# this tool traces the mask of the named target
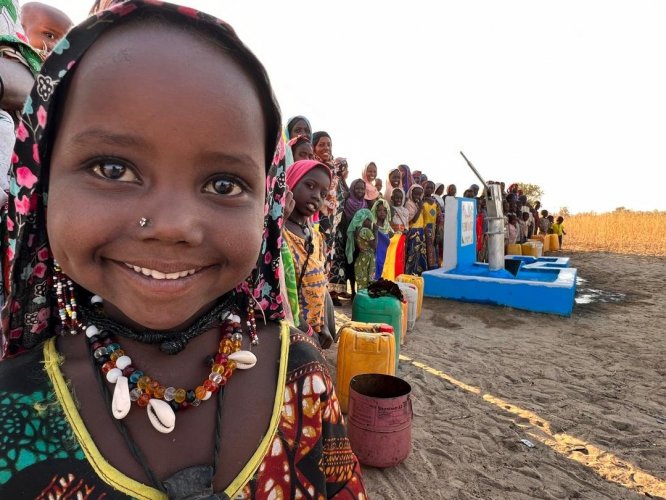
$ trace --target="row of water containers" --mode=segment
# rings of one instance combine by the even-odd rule
[[[343,412],[347,412],[349,393],[349,381],[356,375],[366,373],[378,373],[392,375],[396,374],[400,352],[400,346],[405,343],[407,332],[412,329],[421,313],[423,298],[424,281],[422,277],[409,275],[400,275],[395,279],[405,299],[404,303],[392,296],[371,298],[365,289],[356,294],[352,308],[352,321],[345,324],[340,328],[336,375],[336,385],[339,399]]]
[[[405,300],[401,301],[393,296],[371,298],[366,291],[357,292],[352,308],[352,320],[340,327],[336,375],[337,392],[342,411],[348,414],[348,434],[352,448],[362,464],[375,467],[392,467],[404,461],[411,452],[411,424],[413,416],[410,395],[411,389],[408,383],[396,376],[401,344],[405,343],[407,332],[413,328],[422,310],[424,283],[421,277],[401,274],[396,280]]]

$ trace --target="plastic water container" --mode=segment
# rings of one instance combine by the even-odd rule
[[[367,290],[360,290],[356,295],[352,307],[352,320],[371,323],[386,323],[393,327],[395,342],[395,359],[396,371],[400,350],[400,340],[402,328],[402,310],[401,301],[392,296],[387,296],[375,298],[369,297]]]
[[[340,330],[336,374],[336,390],[342,411],[346,413],[348,409],[350,379],[357,375],[367,373],[378,373],[390,375],[394,375],[396,367],[396,352],[395,341],[392,326],[384,324],[366,324],[358,322],[351,322],[345,324]]]
[[[543,239],[543,251],[544,253],[550,251],[550,239],[548,236],[550,235],[541,235]]]
[[[519,244],[511,244],[507,245],[507,255],[522,255],[522,246]]]
[[[413,283],[407,283],[399,282],[397,283],[401,290],[405,299],[407,300],[408,306],[408,330],[412,330],[415,325],[417,319],[418,311],[418,288]]]
[[[560,249],[558,235],[554,234],[549,234],[548,236],[547,234],[549,241],[549,245],[550,251],[556,251]]]
[[[536,257],[542,257],[543,255],[543,250],[544,246],[543,242],[539,241],[536,241],[534,245],[536,250]]]
[[[536,257],[536,247],[533,242],[528,242],[521,245],[521,249],[522,255]]]
[[[400,303],[401,307],[401,326],[402,328],[400,338],[400,346],[404,345],[408,329],[408,303],[404,301]]]
[[[416,286],[418,290],[418,298],[417,313],[417,317],[420,317],[422,310],[424,291],[424,278],[420,276],[416,276],[407,274],[402,274],[397,277],[397,282],[410,283]]]

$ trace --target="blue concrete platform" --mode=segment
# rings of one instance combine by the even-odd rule
[[[519,257],[522,261],[516,276],[505,270],[489,271],[487,264],[476,262],[468,266],[447,271],[440,269],[424,272],[423,276],[425,284],[424,294],[429,297],[443,298],[462,301],[506,306],[533,311],[568,316],[573,312],[577,269],[565,267],[565,263],[548,261],[542,262],[545,258]],[[527,263],[528,258],[537,261]],[[563,258],[551,258],[557,260],[566,260]]]

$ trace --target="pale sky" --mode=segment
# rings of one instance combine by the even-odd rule
[[[350,181],[359,176],[363,165],[374,160],[384,181],[388,170],[403,162],[426,173],[432,181],[457,184],[459,193],[477,180],[457,152],[462,150],[486,179],[539,184],[545,191],[541,204],[552,212],[566,205],[572,213],[593,210],[601,213],[621,206],[637,210],[666,210],[666,197],[661,188],[666,178],[666,1],[567,0],[554,2],[531,0],[412,1],[348,0],[296,2],[237,0],[180,0],[182,4],[192,6],[228,21],[266,66],[286,120],[297,113],[309,117],[314,130],[326,130],[332,136],[334,155],[347,157],[351,168]],[[84,19],[93,0],[41,0],[67,12],[76,23]]]

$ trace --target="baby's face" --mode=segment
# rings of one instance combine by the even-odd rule
[[[36,6],[22,10],[21,22],[26,36],[31,46],[36,49],[46,51],[46,53],[50,53],[58,42],[67,34],[72,25],[71,21],[65,15],[61,16],[54,12],[49,12]]]

